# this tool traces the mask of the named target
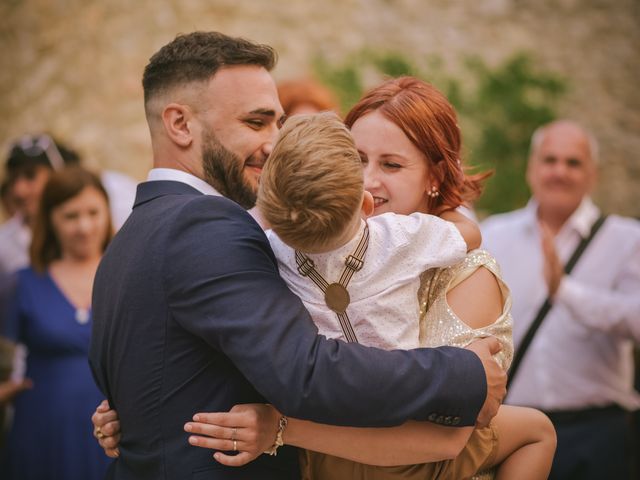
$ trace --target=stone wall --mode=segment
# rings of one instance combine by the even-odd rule
[[[306,73],[311,55],[319,53],[337,61],[364,47],[402,51],[417,59],[437,53],[454,68],[463,54],[477,54],[492,65],[521,50],[531,51],[539,67],[557,72],[570,80],[570,90],[561,104],[560,113],[584,123],[600,139],[603,162],[600,185],[596,197],[606,210],[640,217],[640,157],[640,96],[637,91],[640,75],[640,3],[636,0],[483,0],[477,2],[434,0],[140,0],[135,2],[122,0],[1,0],[0,5],[0,116],[0,146],[6,148],[10,139],[25,132],[49,131],[80,149],[90,167],[120,169],[142,180],[151,163],[149,141],[142,107],[141,74],[149,56],[178,33],[196,30],[219,30],[273,45],[280,52],[280,62],[274,74],[279,79]]]

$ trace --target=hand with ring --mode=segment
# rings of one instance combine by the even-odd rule
[[[104,450],[106,455],[112,458],[117,458],[120,454],[118,446],[120,441],[120,425],[118,419],[117,412],[111,409],[107,401],[103,400],[94,413],[91,419],[94,426],[93,435]]]
[[[265,404],[244,404],[234,406],[229,412],[201,413],[194,415],[193,422],[188,422],[184,427],[186,431],[192,434],[189,438],[189,444],[199,447],[219,450],[212,456],[219,462],[228,466],[242,466],[253,460],[272,446],[278,429],[278,423],[281,415],[273,406]],[[224,453],[230,451],[239,452],[235,455]]]

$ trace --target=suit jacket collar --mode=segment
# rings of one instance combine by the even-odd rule
[[[136,197],[133,208],[159,197],[167,195],[204,195],[203,193],[191,186],[185,183],[177,181],[161,180],[156,181],[148,181],[139,184],[137,188]]]

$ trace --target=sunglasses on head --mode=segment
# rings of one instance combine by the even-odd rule
[[[28,157],[37,157],[44,155],[54,170],[60,170],[64,167],[65,163],[61,154],[57,146],[51,137],[45,134],[35,136],[29,135],[24,135],[12,144],[11,152],[19,152]]]

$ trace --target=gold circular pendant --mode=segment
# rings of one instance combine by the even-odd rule
[[[330,309],[337,313],[344,313],[350,302],[350,297],[346,288],[338,283],[332,283],[327,288],[325,292],[325,302]]]

